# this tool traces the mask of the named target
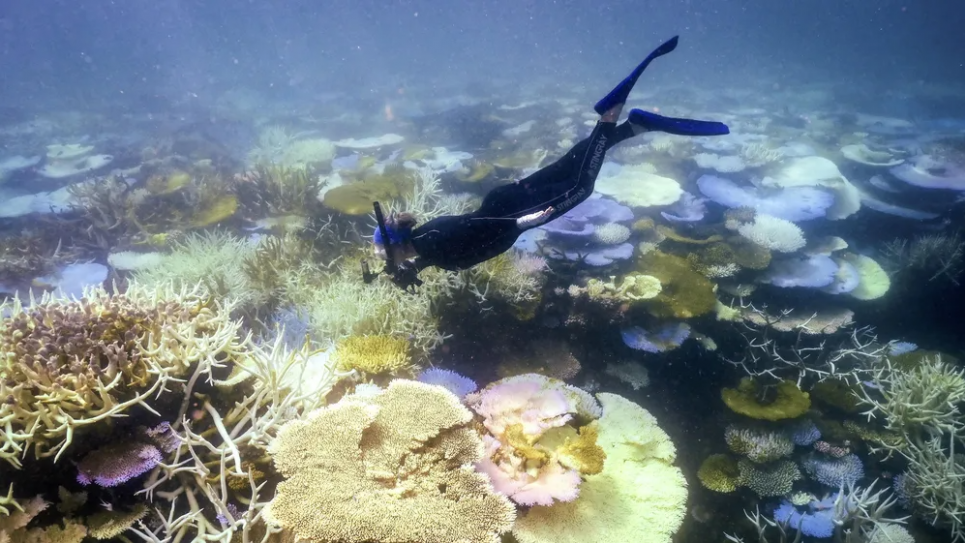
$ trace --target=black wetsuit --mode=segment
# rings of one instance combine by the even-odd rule
[[[578,143],[560,159],[519,181],[495,188],[486,195],[479,209],[464,215],[438,217],[413,230],[411,241],[418,256],[415,263],[419,270],[432,265],[449,271],[465,269],[492,258],[510,249],[524,229],[517,226],[515,219],[553,207],[554,211],[543,223],[556,219],[593,194],[595,182],[607,150],[635,134],[633,128],[627,121],[621,124],[598,122],[590,136]]]

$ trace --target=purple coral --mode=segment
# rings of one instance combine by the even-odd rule
[[[650,331],[640,327],[631,327],[621,330],[621,335],[624,343],[629,347],[636,350],[640,350],[652,353],[658,353],[672,350],[680,346],[690,335],[690,328],[688,324],[681,322],[669,322],[660,325]]]
[[[616,260],[627,260],[633,255],[633,244],[625,243],[617,245],[608,245],[594,238],[594,234],[598,226],[632,220],[633,216],[631,209],[612,200],[601,198],[591,198],[576,206],[564,215],[537,229],[546,236],[540,241],[537,233],[521,236],[516,245],[518,249],[528,251],[542,250],[547,257],[587,263],[592,266],[603,266],[611,264]]]
[[[834,283],[839,266],[832,258],[824,255],[815,255],[803,258],[794,257],[772,262],[770,267],[759,281],[783,288],[794,287],[819,288],[828,286]]]
[[[767,192],[751,187],[741,187],[729,180],[711,175],[702,175],[697,182],[701,193],[712,201],[729,208],[746,207],[755,209],[758,213],[775,217],[794,222],[810,220],[824,217],[828,208],[835,204],[835,199],[832,194],[814,187],[793,187]]]
[[[774,520],[800,532],[806,536],[818,538],[830,538],[834,533],[836,522],[834,502],[837,498],[837,493],[820,500],[813,500],[806,505],[803,512],[786,500],[782,501],[781,505],[774,510],[773,516]]]
[[[432,385],[440,386],[448,390],[461,399],[478,389],[477,385],[474,381],[455,372],[438,368],[429,368],[424,370],[417,376],[416,380],[420,382]]]
[[[684,192],[679,200],[670,207],[669,212],[661,212],[661,215],[667,220],[673,222],[694,222],[702,220],[706,213],[706,208],[705,204],[707,200],[703,198],[699,198],[688,192]]]
[[[790,429],[790,436],[793,443],[799,446],[810,446],[821,438],[821,432],[810,419],[805,419],[792,425]]]
[[[77,479],[80,484],[85,485],[95,484],[102,487],[116,487],[149,471],[159,464],[162,460],[162,455],[159,449],[153,445],[136,442],[121,442],[97,449],[87,454],[81,461],[77,463],[78,473]]]
[[[842,457],[827,459],[813,454],[802,461],[802,466],[807,474],[813,479],[825,485],[836,488],[846,485],[852,485],[865,476],[861,459],[854,454],[849,454]]]

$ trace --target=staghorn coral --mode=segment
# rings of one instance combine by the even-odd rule
[[[175,290],[170,287],[155,289],[133,287],[124,295],[110,296],[102,289],[89,289],[81,300],[66,300],[47,295],[25,307],[18,298],[4,304],[2,310],[6,316],[0,323],[0,396],[8,399],[0,407],[0,420],[7,420],[8,430],[0,435],[0,457],[15,467],[20,466],[19,457],[29,446],[38,458],[54,456],[57,460],[70,445],[78,430],[116,416],[137,405],[147,407],[146,400],[164,387],[167,381],[184,375],[192,365],[219,355],[230,355],[243,343],[237,339],[238,324],[226,317],[231,305],[220,306],[195,290]]]
[[[445,338],[438,330],[438,318],[433,311],[435,302],[448,294],[452,288],[447,273],[436,270],[426,270],[420,275],[424,283],[415,293],[404,291],[387,280],[378,280],[370,284],[364,282],[358,267],[345,265],[331,271],[314,275],[307,273],[294,273],[289,276],[284,291],[284,297],[297,307],[303,307],[307,316],[309,333],[318,341],[329,342],[353,335],[389,335],[409,338],[414,357],[419,358],[441,344]]]
[[[253,170],[235,176],[232,189],[238,200],[243,214],[248,218],[279,217],[293,216],[308,217],[318,216],[320,209],[318,195],[324,184],[319,175],[304,168],[290,168],[276,164],[268,165],[260,164]]]
[[[723,454],[714,454],[705,459],[701,464],[697,472],[697,476],[702,485],[707,488],[716,492],[725,493],[734,492],[738,486],[740,474],[737,461],[729,455]]]
[[[733,411],[752,418],[773,421],[798,417],[806,413],[810,406],[810,399],[808,393],[802,391],[791,381],[782,381],[774,385],[764,387],[756,380],[749,377],[744,377],[736,389],[724,388],[721,393],[724,403]],[[772,397],[766,398],[769,393]]]
[[[357,371],[367,375],[388,374],[396,375],[410,372],[413,368],[408,352],[410,347],[406,338],[402,338],[380,335],[373,336],[350,336],[337,342],[333,358],[338,368],[342,371]]]
[[[866,413],[873,416],[883,416],[886,429],[895,432],[910,440],[925,435],[935,435],[945,432],[954,434],[965,431],[965,418],[959,406],[965,401],[965,370],[943,362],[941,355],[923,359],[919,365],[905,372],[894,366],[888,358],[873,371],[872,378],[873,388],[859,387],[857,391],[863,405],[867,407]]]
[[[217,299],[227,301],[242,307],[257,305],[262,301],[262,294],[255,288],[245,271],[245,264],[254,257],[257,246],[249,241],[222,230],[216,230],[186,236],[172,245],[172,252],[164,256],[157,266],[136,271],[133,276],[133,281],[147,287],[169,283],[179,286],[190,286],[201,285],[205,293]]]
[[[130,531],[145,542],[170,541],[209,541],[245,543],[291,541],[277,534],[278,528],[265,524],[264,513],[272,491],[264,489],[277,474],[272,468],[267,448],[283,424],[323,405],[327,394],[344,374],[338,372],[324,352],[288,349],[281,336],[272,342],[256,344],[248,341],[244,350],[232,357],[234,371],[226,380],[214,379],[211,373],[217,366],[214,361],[198,365],[187,382],[182,410],[195,401],[196,408],[182,418],[180,426],[161,436],[154,432],[155,443],[167,449],[166,441],[173,439],[176,444],[171,455],[151,472],[140,491],[153,506],[150,518]],[[209,380],[215,391],[191,393],[201,385],[200,379]],[[219,409],[225,402],[229,407]]]
[[[462,406],[457,398],[440,387],[407,381],[393,381],[386,390],[370,398],[350,397],[312,413],[307,419],[287,423],[269,448],[278,469],[285,477],[266,512],[270,522],[284,527],[301,539],[350,542],[384,541],[498,543],[500,534],[511,527],[516,513],[507,499],[495,493],[486,478],[467,466],[481,457],[483,447],[475,433],[467,427],[472,414]]]

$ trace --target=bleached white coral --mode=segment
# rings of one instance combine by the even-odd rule
[[[789,221],[768,215],[758,214],[753,222],[741,224],[738,228],[738,232],[747,239],[761,246],[771,250],[788,253],[796,251],[804,247],[806,243],[803,232],[798,226]]]
[[[621,363],[611,363],[606,366],[605,373],[616,378],[629,385],[635,390],[648,386],[650,381],[648,372],[646,367],[639,363],[629,362],[623,362]]]
[[[593,236],[596,241],[608,245],[617,245],[626,242],[630,236],[630,229],[622,224],[616,223],[608,223],[596,227]]]
[[[721,173],[731,173],[743,171],[746,167],[746,165],[740,156],[724,156],[708,153],[699,153],[693,157],[699,168],[712,169]]]

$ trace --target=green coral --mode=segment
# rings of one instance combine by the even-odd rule
[[[772,256],[769,250],[759,245],[741,237],[731,237],[727,242],[733,252],[734,262],[742,268],[753,270],[762,270],[767,268],[771,261]]]
[[[713,312],[717,303],[714,284],[704,276],[694,271],[686,259],[659,251],[653,251],[639,257],[637,267],[640,273],[657,278],[662,286],[662,290],[656,297],[646,302],[647,309],[653,315],[659,318],[669,318],[686,319]]]
[[[734,412],[756,419],[773,421],[798,417],[806,413],[810,406],[810,399],[808,393],[801,391],[796,384],[790,381],[782,381],[774,385],[766,387],[761,386],[755,379],[748,377],[742,380],[736,389],[724,388],[721,393],[724,403]]]
[[[827,379],[814,385],[810,391],[810,395],[816,400],[822,403],[836,408],[847,413],[856,413],[861,410],[861,403],[857,395],[858,387],[839,379]]]
[[[724,454],[714,454],[704,460],[698,470],[697,475],[701,483],[704,487],[717,492],[724,493],[734,492],[737,488],[740,481],[740,473],[738,462],[731,456]]]

